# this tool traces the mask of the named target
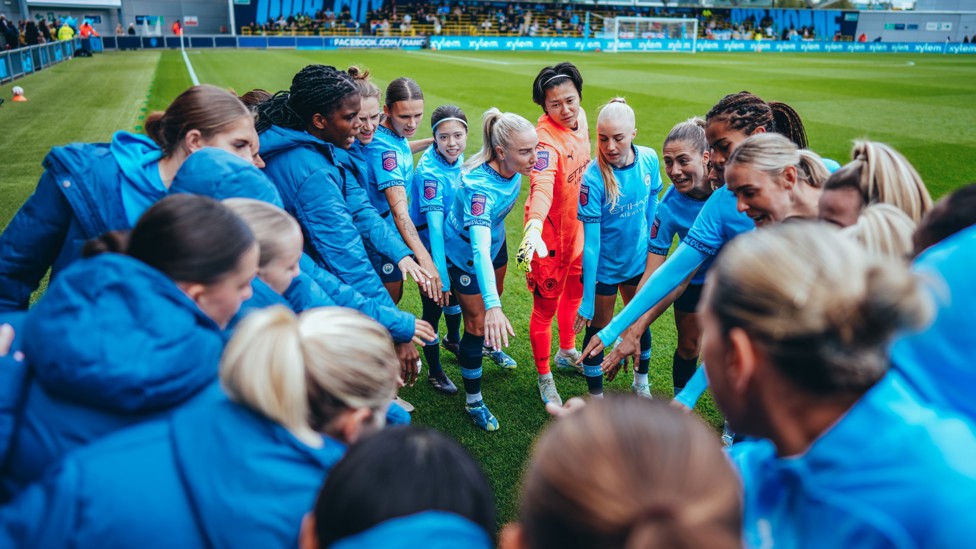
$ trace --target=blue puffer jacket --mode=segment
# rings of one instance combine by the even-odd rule
[[[69,451],[116,430],[166,414],[182,404],[219,394],[216,382],[218,364],[225,342],[221,329],[164,274],[132,258],[114,254],[108,254],[75,263],[53,282],[45,295],[28,314],[23,326],[23,346],[32,376],[28,384],[2,479],[10,494],[42,476],[46,468]]]
[[[212,148],[204,148],[189,157],[174,178],[170,193],[184,193],[204,195],[219,200],[230,198],[249,198],[265,201],[281,207],[282,203],[279,193],[271,181],[257,168],[240,158],[223,150]],[[285,293],[284,298],[294,311],[298,312],[315,307],[337,305],[357,310],[369,316],[386,327],[395,341],[406,342],[412,339],[415,326],[414,317],[392,306],[381,305],[378,300],[366,299],[353,287],[343,283],[336,275],[318,266],[306,253],[300,261],[300,274]],[[242,311],[279,302],[263,292],[266,288],[254,288],[255,292],[251,300],[242,306]]]
[[[0,547],[143,548],[184,548],[297,547],[302,516],[312,508],[320,485],[347,449],[344,444],[326,437],[322,448],[308,447],[279,425],[241,405],[224,399],[181,409],[168,420],[148,423],[116,434],[69,455],[40,482],[23,492],[12,504],[0,510]]]
[[[7,355],[0,357],[0,463],[4,463],[8,454],[17,423],[17,417],[23,401],[29,368],[26,362],[22,351],[23,341],[23,322],[27,313],[22,311],[0,313],[0,324],[9,324],[15,331],[14,340]],[[0,502],[8,500],[9,496],[0,485]]]
[[[110,144],[75,144],[53,148],[43,162],[45,170],[35,190],[11,221],[0,237],[0,310],[27,310],[31,293],[37,289],[41,280],[50,267],[53,279],[66,267],[80,256],[81,247],[86,241],[108,231],[129,229],[145,208],[165,195],[165,189],[158,177],[158,161],[161,156],[160,149],[147,137],[118,131]]]
[[[336,160],[344,171],[344,184],[343,193],[353,215],[353,219],[365,243],[395,263],[412,254],[411,250],[406,245],[398,231],[380,215],[370,201],[366,191],[367,180],[366,161],[361,145],[357,143],[348,150],[333,148]]]
[[[284,203],[284,208],[297,219],[305,235],[305,250],[311,258],[368,298],[379,299],[383,305],[394,306],[393,302],[368,259],[363,240],[355,223],[353,213],[343,193],[345,182],[344,170],[338,166],[332,146],[305,132],[273,126],[261,134],[261,155],[266,163],[265,172],[278,188]]]

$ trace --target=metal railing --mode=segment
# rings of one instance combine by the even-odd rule
[[[47,68],[50,66],[72,58],[77,50],[81,49],[81,39],[76,37],[72,39],[63,41],[54,41],[39,45],[21,48],[14,50],[0,51],[0,83],[4,83]]]

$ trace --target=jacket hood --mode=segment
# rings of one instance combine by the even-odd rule
[[[457,547],[464,547],[470,549],[489,549],[493,546],[487,533],[479,525],[457,514],[441,511],[426,511],[424,512],[388,520],[358,534],[344,538],[331,545],[332,549],[447,549]]]
[[[266,162],[277,155],[299,147],[315,148],[331,160],[334,158],[333,146],[313,136],[307,132],[285,128],[273,124],[271,127],[260,134],[260,154]]]
[[[117,254],[105,254],[91,259],[78,261],[60,274],[37,305],[30,311],[24,325],[24,350],[39,383],[51,394],[72,402],[115,412],[145,412],[173,407],[188,399],[216,379],[218,362],[224,346],[224,337],[219,327],[165,275],[135,259]]]
[[[322,448],[312,448],[302,443],[281,426],[243,405],[227,400],[207,404],[187,407],[176,412],[171,420],[174,455],[181,479],[208,545],[216,548],[259,547],[297,547],[302,516],[310,509],[327,474],[346,452],[346,445],[327,437]]]
[[[124,185],[122,195],[126,211],[140,213],[157,201],[165,196],[167,190],[158,176],[151,178],[148,166],[157,164],[163,155],[161,148],[147,136],[121,131],[114,133],[110,148],[111,153],[121,169],[122,177],[132,192],[127,192]]]
[[[219,200],[230,198],[250,198],[270,203],[280,207],[282,203],[279,193],[267,176],[251,163],[225,150],[209,147],[200,150],[189,156],[177,173],[169,191],[172,195],[181,193],[203,195]]]

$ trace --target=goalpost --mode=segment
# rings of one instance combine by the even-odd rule
[[[604,19],[604,37],[612,39],[612,52],[630,51],[619,47],[622,40],[683,40],[691,43],[691,48],[651,50],[650,51],[679,51],[687,53],[694,53],[697,47],[698,27],[698,20],[691,18],[618,17]],[[632,50],[636,51],[648,51],[650,50]]]

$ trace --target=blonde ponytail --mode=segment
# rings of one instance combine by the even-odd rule
[[[636,127],[634,110],[626,102],[624,98],[616,97],[600,108],[597,123],[599,128],[600,124],[611,120],[623,123],[633,131]],[[620,189],[612,165],[598,146],[598,155],[597,160],[605,190],[605,199],[613,210],[616,206],[621,195]]]
[[[483,142],[481,150],[470,158],[464,165],[464,170],[469,171],[481,165],[495,160],[497,156],[496,147],[507,148],[517,134],[524,131],[534,131],[534,127],[522,116],[508,112],[503,113],[499,109],[492,107],[483,114],[483,125],[482,132]]]
[[[328,433],[332,423],[344,410],[364,408],[378,411],[394,397],[399,374],[399,363],[389,335],[382,326],[358,312],[336,307],[313,309],[297,317],[284,306],[274,306],[251,314],[238,326],[221,360],[220,379],[229,397],[280,424],[305,444],[315,447],[322,445],[321,433]]]

